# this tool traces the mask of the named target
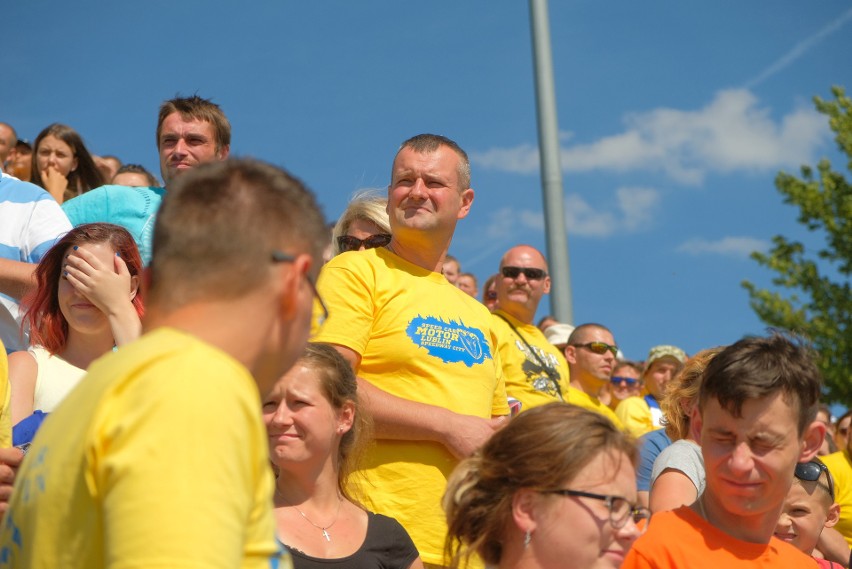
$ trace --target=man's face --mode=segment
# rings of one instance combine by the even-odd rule
[[[572,381],[576,377],[588,394],[596,394],[602,386],[609,382],[611,374],[615,361],[615,356],[610,350],[606,350],[601,354],[596,353],[589,347],[582,346],[594,342],[601,342],[611,346],[616,345],[611,333],[606,330],[598,328],[591,328],[584,331],[580,340],[572,342],[576,345],[567,345],[565,349],[565,355],[570,367]]]
[[[442,272],[446,280],[452,284],[457,284],[459,276],[459,264],[455,261],[451,260],[443,263]]]
[[[10,153],[15,147],[16,139],[13,139],[13,134],[11,129],[4,125],[0,125],[0,167],[6,161]]]
[[[214,126],[209,122],[192,119],[186,120],[177,111],[166,117],[162,124],[158,143],[160,156],[161,177],[166,185],[172,179],[185,171],[207,162],[226,159],[229,153],[229,146],[217,148]]]
[[[550,278],[547,274],[547,265],[544,258],[535,249],[525,246],[520,246],[509,250],[501,260],[500,273],[496,281],[497,298],[501,309],[520,319],[526,323],[530,323],[533,316],[543,295],[549,293],[551,283]],[[542,278],[528,277],[523,270],[517,272],[516,269],[532,269],[543,273]],[[504,274],[507,270],[511,274]]]
[[[610,392],[615,400],[620,401],[632,396],[636,396],[640,395],[642,385],[639,372],[633,367],[628,365],[623,365],[620,367],[616,367],[610,380]],[[629,382],[633,380],[632,384]]]
[[[475,298],[478,294],[476,283],[473,277],[466,274],[461,274],[456,283],[457,287],[464,292],[471,296]]]
[[[781,391],[768,396],[743,402],[741,417],[735,417],[714,398],[707,401],[703,409],[694,408],[692,419],[693,432],[701,446],[705,464],[706,482],[705,501],[713,504],[731,519],[757,520],[768,515],[774,524],[792,482],[796,462],[809,460],[816,452],[819,443],[814,443],[814,429],[823,428],[815,422],[808,426],[802,436],[798,435],[799,410],[786,402]],[[736,527],[722,529],[736,535]]]
[[[665,393],[665,389],[668,382],[675,376],[682,366],[678,360],[673,357],[667,356],[654,360],[644,374],[644,381],[649,393],[659,401]]]
[[[394,240],[399,235],[413,231],[442,234],[452,233],[458,220],[464,218],[468,214],[473,198],[473,189],[459,187],[458,167],[459,157],[450,147],[440,146],[432,153],[421,153],[406,147],[399,152],[394,160],[391,183],[389,188],[388,211]]]

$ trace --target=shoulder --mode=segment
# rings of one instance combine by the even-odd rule
[[[617,406],[616,411],[619,414],[626,413],[649,412],[649,405],[640,397],[636,396],[632,396],[625,399]]]
[[[17,351],[8,355],[8,366],[9,378],[11,382],[20,381],[31,379],[33,383],[38,373],[38,365],[36,355],[28,351]]]
[[[661,450],[672,444],[671,440],[665,432],[665,429],[657,429],[644,434],[639,439],[640,449],[646,447]]]

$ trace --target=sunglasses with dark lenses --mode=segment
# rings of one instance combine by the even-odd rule
[[[833,480],[828,468],[821,462],[810,461],[805,463],[797,463],[795,469],[795,475],[798,479],[811,482],[818,481],[823,471],[826,473],[826,478],[828,482],[828,491],[833,501],[835,496]]]
[[[636,385],[638,381],[638,379],[628,377],[614,376],[610,378],[610,382],[615,385],[620,385],[623,381],[627,386],[632,387]]]
[[[547,276],[546,270],[535,268],[506,266],[501,268],[501,273],[504,278],[516,279],[521,273],[525,276],[527,280],[540,280]]]
[[[337,237],[338,246],[341,252],[354,251],[359,250],[362,245],[367,249],[382,247],[386,246],[391,242],[392,235],[383,233],[370,236],[362,240],[353,236],[345,235]]]
[[[595,353],[600,355],[605,354],[608,350],[615,356],[617,356],[618,348],[616,345],[612,345],[602,342],[591,342],[583,344],[571,344],[572,346],[585,348]]]

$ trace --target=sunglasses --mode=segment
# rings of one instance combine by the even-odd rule
[[[546,270],[535,268],[506,266],[501,268],[501,273],[504,278],[516,279],[521,273],[525,276],[527,280],[540,280],[547,276]]]
[[[387,246],[391,242],[392,235],[383,233],[370,236],[362,240],[352,236],[346,235],[337,237],[337,244],[341,252],[355,251],[360,249],[363,245],[365,249],[369,249]]]
[[[795,469],[795,475],[798,479],[811,482],[818,481],[823,471],[825,471],[828,484],[828,491],[833,501],[835,496],[833,480],[828,468],[821,462],[810,461],[805,463],[797,463]]]
[[[322,311],[322,322],[328,319],[329,313],[327,308],[317,289],[314,281],[309,274],[305,274],[305,279],[308,284],[317,303]],[[297,260],[295,256],[279,251],[272,251],[271,256],[272,262],[279,263],[291,263]]]
[[[572,346],[585,348],[595,353],[600,355],[605,354],[608,350],[615,356],[617,356],[618,348],[616,345],[612,345],[602,342],[591,342],[583,344],[571,344]]]
[[[627,386],[632,387],[638,383],[638,379],[628,377],[614,376],[610,378],[610,382],[615,385],[620,385],[623,381]]]

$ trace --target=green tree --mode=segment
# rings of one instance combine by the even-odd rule
[[[750,257],[778,274],[771,282],[790,296],[782,296],[781,292],[758,288],[746,280],[741,284],[748,291],[751,306],[762,321],[771,326],[800,333],[809,338],[819,353],[819,366],[824,376],[828,400],[852,405],[852,298],[850,294],[850,275],[852,271],[852,187],[843,174],[833,171],[828,160],[823,158],[818,164],[816,173],[808,166],[801,167],[801,179],[781,171],[774,182],[787,204],[795,205],[799,210],[798,220],[810,231],[825,234],[824,246],[814,253],[802,244],[779,235],[774,237],[772,249],[766,254],[755,251]],[[847,169],[852,173],[852,101],[839,86],[832,89],[835,100],[814,99],[817,110],[826,115],[840,150],[848,158]]]

